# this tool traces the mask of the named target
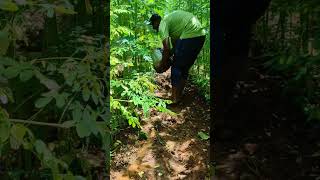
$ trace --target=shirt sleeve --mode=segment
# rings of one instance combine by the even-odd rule
[[[165,21],[161,21],[159,27],[159,31],[161,39],[161,40],[165,40],[164,39],[169,37],[168,25],[167,24]]]

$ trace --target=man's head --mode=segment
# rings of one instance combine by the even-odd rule
[[[149,24],[152,25],[153,29],[156,29],[154,30],[158,31],[161,19],[161,15],[160,17],[158,14],[154,14],[150,17]]]

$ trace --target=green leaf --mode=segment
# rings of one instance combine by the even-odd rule
[[[22,71],[20,74],[20,80],[23,82],[30,80],[33,76],[33,71],[31,70],[24,70],[26,71]]]
[[[107,110],[105,113],[100,115],[101,118],[106,122],[110,122],[110,118],[111,114],[110,116],[110,110]]]
[[[87,102],[89,100],[90,96],[90,92],[88,88],[89,87],[84,87],[83,92],[82,90],[83,99]]]
[[[66,121],[62,123],[62,126],[66,128],[70,128],[74,126],[75,126],[76,121],[72,120],[68,121]]]
[[[50,90],[56,90],[56,91],[60,89],[60,87],[55,81],[48,78],[39,72],[37,70],[35,73],[36,77],[40,80],[40,83],[44,85]]]
[[[75,176],[75,180],[85,180],[87,179],[82,176]]]
[[[49,153],[49,151],[46,146],[46,145],[43,141],[39,140],[36,140],[34,144],[35,149],[38,154],[46,156],[46,158],[48,158],[47,156],[52,154]]]
[[[48,8],[47,11],[47,17],[52,18],[53,18],[54,14],[54,9],[52,8]]]
[[[90,135],[92,131],[92,125],[91,116],[89,111],[87,107],[84,111],[83,111],[81,120],[76,124],[76,129],[79,137],[81,138],[86,137]]]
[[[82,111],[80,106],[76,106],[74,110],[72,112],[72,116],[74,121],[79,122],[81,120],[82,116]]]
[[[70,172],[67,173],[69,174],[64,175],[63,179],[66,180],[75,180],[75,179],[72,173]]]
[[[9,139],[10,131],[10,124],[9,120],[5,117],[0,117],[0,143],[2,143],[6,141],[7,141],[8,137]]]
[[[58,95],[58,92],[54,90],[51,90],[48,92],[40,94],[45,97],[54,97]]]
[[[145,132],[141,131],[139,133],[139,140],[147,140],[148,138],[148,136]]]
[[[45,85],[48,89],[52,90],[56,90],[60,89],[60,86],[53,80],[47,78],[42,80],[41,79],[41,83]]]
[[[77,123],[76,126],[76,130],[79,137],[81,138],[89,136],[91,132],[90,128],[88,127],[86,122],[85,121],[81,121]]]
[[[0,3],[0,9],[4,10],[5,11],[9,11],[14,12],[18,10],[18,6],[14,3],[8,0],[1,0]]]
[[[15,124],[17,125],[13,125],[10,131],[11,136],[10,137],[10,144],[13,149],[19,149],[20,145],[23,143],[24,139],[24,137],[26,133],[29,130],[26,127],[20,124]]]
[[[4,31],[0,31],[0,55],[5,55],[8,49],[10,43],[9,34],[9,33]]]
[[[75,72],[71,72],[69,73],[65,76],[65,80],[67,84],[67,85],[72,86],[75,79],[76,79],[77,75],[77,73]]]
[[[61,6],[58,6],[56,7],[55,8],[55,12],[58,13],[65,14],[69,14],[71,15],[78,14],[72,9]]]
[[[8,66],[17,65],[17,61],[14,60],[14,59],[6,57],[1,57],[0,62],[0,64]]]
[[[20,69],[16,66],[12,66],[10,67],[9,67],[5,70],[4,75],[9,79],[15,78],[19,73]]]
[[[89,131],[96,135],[98,133],[98,129],[95,119],[96,119],[94,115],[92,114],[94,113],[90,113],[90,111],[86,108],[83,113],[82,122],[83,123],[87,124],[87,127],[91,130]]]
[[[56,104],[58,108],[62,108],[65,104],[65,98],[62,94],[58,94],[55,98],[56,100]]]
[[[38,108],[42,108],[46,106],[53,98],[51,97],[42,97],[44,98],[39,98],[35,103],[35,107]]]
[[[205,140],[209,139],[209,135],[205,134],[207,133],[202,132],[198,132],[198,136],[203,140]]]
[[[95,104],[98,105],[99,100],[98,99],[97,95],[93,92],[92,91],[91,96]]]
[[[10,143],[10,146],[11,148],[16,150],[19,149],[19,148],[21,144],[17,139],[12,136],[10,136],[10,141],[9,139]]]
[[[49,63],[47,67],[47,71],[49,71],[53,72],[57,70],[57,68],[54,64],[50,63]]]

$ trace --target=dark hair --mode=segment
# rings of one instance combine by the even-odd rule
[[[160,20],[161,20],[161,16],[157,14],[152,14],[152,15],[149,20],[149,24],[153,24],[155,21]]]

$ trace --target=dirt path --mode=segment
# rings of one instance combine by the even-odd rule
[[[238,82],[235,94],[233,110],[228,119],[235,126],[239,128],[238,134],[237,138],[232,141],[218,142],[214,145],[216,162],[216,179],[221,180],[231,180],[235,179],[248,180],[312,180],[320,179],[320,128],[315,123],[307,124],[306,119],[300,111],[289,102],[280,94],[283,88],[280,77],[273,76],[269,76],[255,68],[251,68],[248,82]]]
[[[165,180],[184,179],[205,180],[208,175],[209,145],[209,141],[201,140],[198,136],[199,130],[209,134],[210,108],[199,96],[194,86],[188,84],[185,91],[186,95],[182,105],[172,109],[178,116],[171,116],[167,114],[157,112],[153,110],[150,118],[142,120],[142,128],[149,138],[143,141],[138,141],[137,136],[131,133],[125,132],[123,134],[124,139],[122,140],[123,144],[117,151],[112,159],[111,172],[111,179],[119,180],[134,179],[146,179],[150,180],[157,179]],[[170,72],[169,69],[166,73],[160,74],[155,78],[159,86],[159,94],[169,97],[170,83]]]

